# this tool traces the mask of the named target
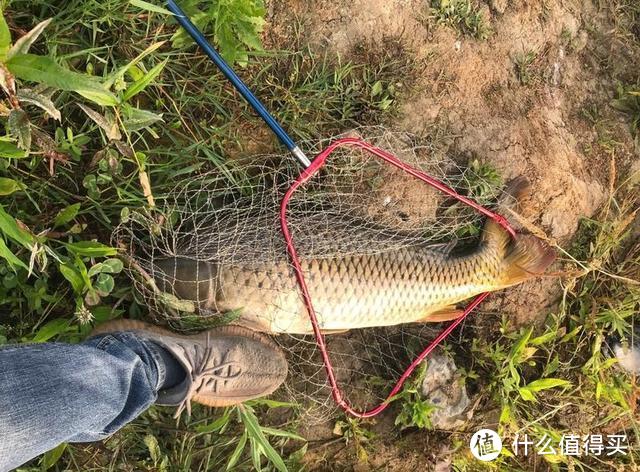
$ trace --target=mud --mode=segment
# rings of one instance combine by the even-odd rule
[[[351,58],[362,44],[383,47],[387,37],[400,41],[415,59],[426,64],[425,71],[402,99],[400,115],[388,126],[419,134],[432,133],[435,128],[452,137],[443,152],[487,162],[497,169],[505,180],[527,174],[536,190],[523,212],[528,222],[546,233],[552,242],[566,246],[576,232],[580,218],[592,216],[606,199],[612,154],[602,143],[602,134],[585,115],[593,107],[607,114],[607,135],[617,143],[615,155],[617,168],[624,169],[637,159],[627,124],[608,107],[614,96],[617,77],[628,72],[602,62],[597,54],[606,54],[615,40],[605,35],[611,23],[610,12],[589,1],[493,1],[478,4],[490,32],[488,39],[483,41],[462,34],[454,28],[438,25],[431,19],[428,2],[413,0],[365,0],[330,2],[321,0],[309,2],[272,2],[270,6],[271,37],[284,39],[292,33],[291,22],[301,25],[301,41],[309,43],[318,51],[329,51],[342,58]],[[527,283],[490,302],[485,308],[505,313],[519,323],[541,322],[560,294],[558,280],[543,279]],[[414,204],[421,200],[414,197],[403,200],[402,212],[410,215]],[[533,56],[524,73],[516,65],[528,54]],[[416,195],[409,189],[391,197]]]

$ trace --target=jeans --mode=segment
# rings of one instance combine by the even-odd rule
[[[8,471],[64,442],[90,442],[104,439],[138,416],[156,401],[158,388],[164,383],[165,368],[157,347],[136,337],[135,333],[126,332],[98,336],[76,345],[55,343],[12,345],[0,348],[0,472]]]

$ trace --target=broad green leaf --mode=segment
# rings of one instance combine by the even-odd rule
[[[380,80],[375,82],[371,89],[370,95],[372,96],[370,97],[375,97],[381,93],[382,91],[383,86],[381,81]]]
[[[128,69],[127,73],[129,76],[134,82],[143,78],[145,74],[145,72],[136,65],[134,65]]]
[[[511,413],[511,409],[510,404],[506,403],[504,404],[503,404],[499,420],[500,425],[507,424],[512,422]]]
[[[53,449],[45,453],[42,458],[41,463],[41,469],[46,471],[55,465],[61,457],[67,447],[67,443],[62,443]]]
[[[0,177],[0,196],[6,196],[11,194],[17,191],[23,190],[25,189],[25,185],[15,180],[10,178]]]
[[[21,109],[12,109],[9,115],[7,124],[10,134],[16,138],[18,143],[18,146],[28,152],[31,146],[31,124],[26,113]]]
[[[533,392],[537,392],[558,387],[567,387],[571,386],[571,382],[562,379],[552,378],[542,379],[536,380],[528,384],[526,387]]]
[[[32,104],[40,108],[56,120],[61,121],[61,113],[55,106],[51,99],[30,89],[22,89],[17,92],[17,97],[19,101]]]
[[[111,247],[95,241],[81,241],[77,242],[64,244],[70,252],[81,257],[98,257],[113,256],[117,254],[117,249]]]
[[[582,326],[578,326],[564,336],[563,337],[560,342],[564,343],[572,339],[582,330]]]
[[[19,159],[24,158],[28,156],[27,152],[17,147],[16,145],[9,141],[0,139],[0,157],[5,158],[14,158]]]
[[[97,323],[102,323],[112,319],[120,317],[125,311],[120,309],[115,309],[111,306],[107,305],[93,306],[90,311],[94,317]]]
[[[88,270],[88,277],[92,277],[98,274],[102,273],[104,267],[103,263],[100,262],[95,264]]]
[[[0,12],[0,62],[5,62],[7,54],[11,45],[11,35],[8,26],[4,17],[4,12]]]
[[[377,105],[380,110],[387,110],[392,103],[393,103],[393,99],[388,99],[388,98],[379,102],[378,105]]]
[[[262,472],[261,461],[261,456],[264,452],[262,448],[259,444],[254,437],[250,437],[250,454],[255,471]]]
[[[144,442],[148,449],[152,460],[156,465],[160,460],[161,456],[160,449],[157,438],[151,434],[147,434],[144,439]]]
[[[535,402],[536,400],[535,396],[527,387],[523,387],[518,389],[518,391],[521,397],[526,401],[530,401]]]
[[[203,425],[196,426],[195,430],[199,433],[211,433],[216,432],[220,430],[228,423],[230,419],[229,415],[225,414],[211,423]]]
[[[115,284],[114,280],[112,276],[106,273],[101,273],[97,275],[96,279],[93,284],[93,286],[96,291],[100,296],[105,297],[113,291]]]
[[[119,259],[111,258],[103,261],[103,268],[102,272],[107,273],[116,274],[121,272],[123,268],[123,262]]]
[[[268,408],[291,407],[296,407],[296,404],[289,402],[284,402],[266,398],[260,398],[258,399],[251,400],[245,403],[251,405],[260,405],[267,406]]]
[[[135,82],[130,86],[125,91],[123,95],[123,100],[127,101],[137,94],[143,91],[148,85],[152,83],[154,79],[158,76],[166,65],[169,60],[165,60],[155,66],[146,74],[140,79]]]
[[[238,38],[247,46],[252,49],[260,51],[262,50],[262,46],[261,41],[259,36],[256,32],[255,27],[240,23],[236,25],[236,29],[238,34]]]
[[[9,265],[14,272],[16,271],[16,267],[21,267],[28,271],[29,267],[21,260],[16,256],[11,251],[6,245],[4,239],[0,238],[0,257],[6,260]]]
[[[174,16],[172,12],[166,9],[151,3],[141,0],[130,0],[130,4],[139,8],[150,11],[162,14]]]
[[[95,78],[91,76],[74,72],[59,65],[51,57],[26,54],[15,56],[6,62],[7,68],[17,77],[23,80],[43,84],[57,89],[75,92],[101,105],[108,106],[117,106],[118,101],[114,94],[109,91]]]
[[[59,211],[54,220],[54,227],[59,227],[64,225],[68,223],[73,220],[76,216],[81,206],[80,202],[70,205]]]
[[[180,28],[172,35],[171,39],[172,47],[175,48],[180,48],[188,45],[193,44],[193,40],[186,31],[185,29]],[[211,19],[211,18],[207,13],[198,11],[194,14],[190,15],[190,19],[193,24],[199,29],[203,31]]]
[[[48,322],[40,328],[31,341],[35,343],[40,343],[45,342],[54,337],[66,331],[70,324],[70,321],[67,319],[58,318]]]
[[[124,111],[122,123],[124,128],[128,131],[136,131],[147,127],[159,121],[162,121],[162,114],[156,114],[152,112],[131,107],[126,107]]]
[[[294,440],[303,441],[307,441],[303,437],[291,432],[267,427],[261,427],[262,431],[267,435],[272,436],[283,437],[288,438]]]
[[[530,340],[530,344],[536,346],[544,344],[556,338],[557,334],[555,331],[550,331],[540,336],[534,338]]]
[[[525,348],[525,347],[529,340],[533,330],[533,328],[531,327],[524,331],[524,332],[513,346],[509,356],[514,362],[518,363],[521,361],[520,357]]]
[[[6,54],[6,60],[10,60],[13,56],[27,54],[32,44],[36,41],[43,31],[49,24],[53,20],[50,18],[41,22],[20,38],[19,38]]]
[[[75,90],[78,94],[91,101],[102,106],[117,106],[118,102],[117,98],[112,93],[108,91],[98,90],[94,91],[90,90]]]
[[[90,108],[83,104],[79,103],[78,106],[106,133],[108,140],[118,140],[122,137],[117,123],[113,120],[109,120],[106,116],[99,113]]]
[[[61,273],[71,284],[73,288],[75,293],[79,294],[83,293],[85,286],[86,286],[85,281],[82,276],[76,268],[66,263],[64,263],[59,265],[59,269]]]
[[[227,463],[226,468],[227,471],[231,470],[237,463],[241,456],[244,449],[246,445],[247,439],[248,437],[246,429],[242,435],[236,447],[230,457]]]
[[[4,208],[0,204],[0,232],[1,232],[14,241],[31,251],[35,240],[34,236],[24,229],[19,226],[17,222],[12,216],[5,212]]]

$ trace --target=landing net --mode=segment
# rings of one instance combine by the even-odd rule
[[[114,243],[125,250],[131,261],[130,270],[137,289],[156,317],[178,329],[187,330],[229,323],[244,324],[261,330],[268,325],[271,312],[291,312],[291,323],[277,326],[282,332],[272,336],[288,355],[289,375],[285,388],[286,398],[302,406],[306,419],[327,419],[338,406],[358,416],[370,416],[382,410],[390,393],[397,391],[410,372],[407,368],[413,361],[414,367],[440,332],[440,340],[453,329],[452,323],[413,323],[382,327],[354,328],[345,333],[314,337],[309,313],[323,269],[336,261],[354,260],[369,255],[375,266],[376,256],[400,250],[430,247],[445,253],[454,247],[474,247],[486,216],[495,218],[510,230],[502,219],[488,210],[500,192],[501,182],[488,170],[464,160],[458,161],[437,151],[426,138],[369,126],[315,145],[301,144],[311,155],[325,156],[302,174],[286,155],[260,155],[231,161],[225,171],[212,172],[178,183],[159,210],[134,212],[114,232]],[[232,273],[223,293],[213,293],[210,285],[192,282],[222,276],[219,272]],[[353,304],[368,302],[367,284],[349,295]],[[168,271],[166,261],[177,259],[193,269],[186,274],[172,266]],[[420,179],[433,179],[456,192],[453,197]],[[323,312],[314,312],[319,326],[324,325]],[[306,325],[301,328],[299,314],[304,312]],[[311,268],[305,261],[315,261],[315,273]],[[377,267],[378,273],[385,273],[386,267]],[[216,267],[218,272],[212,275],[209,267]],[[373,148],[385,149],[381,156]],[[358,144],[364,136],[368,145]]]

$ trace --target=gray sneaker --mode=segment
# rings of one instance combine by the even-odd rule
[[[183,382],[169,389],[160,390],[156,404],[178,406],[176,418],[185,410],[191,415],[191,401],[214,407],[238,404],[244,401],[268,395],[277,389],[285,379],[287,374],[287,364],[283,352],[270,339],[251,330],[236,326],[224,326],[193,335],[180,335],[150,324],[135,320],[119,319],[98,326],[93,332],[91,336],[116,332],[134,332],[139,336],[161,346],[174,356],[184,368],[187,374]]]

